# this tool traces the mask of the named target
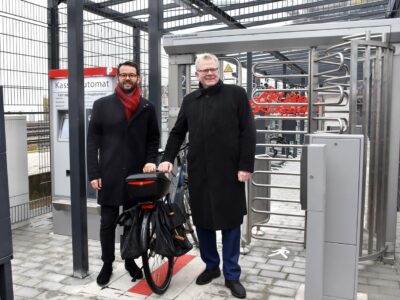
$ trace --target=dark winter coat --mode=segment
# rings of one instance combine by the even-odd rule
[[[148,101],[141,97],[139,106],[128,122],[125,117],[124,106],[115,93],[114,94],[100,99],[94,102],[91,117],[89,124],[87,140],[87,165],[89,181],[100,178],[102,179],[102,188],[98,194],[98,203],[101,205],[107,205],[116,206],[128,203],[131,201],[128,196],[126,188],[125,178],[129,175],[135,173],[141,173],[143,168],[146,163],[156,163],[160,134],[154,106]]]
[[[221,80],[217,85],[206,89],[201,88],[187,95],[184,99],[175,125],[170,134],[162,161],[168,161],[173,162],[187,131],[189,134],[188,168],[190,201],[194,224],[200,227],[211,230],[230,229],[238,226],[243,222],[243,217],[246,213],[245,183],[238,181],[238,170],[252,172],[254,167],[255,144],[256,138],[254,119],[244,88],[233,85],[224,85]]]

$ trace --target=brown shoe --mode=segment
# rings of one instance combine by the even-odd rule
[[[207,270],[207,269],[204,271],[197,277],[196,282],[197,285],[204,285],[209,283],[214,279],[220,276],[221,274],[221,272],[219,268],[218,268],[211,270]]]

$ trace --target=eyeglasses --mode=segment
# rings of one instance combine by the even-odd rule
[[[124,79],[128,77],[131,78],[135,78],[139,75],[132,73],[128,74],[126,73],[123,73],[119,74],[119,77],[124,78]]]
[[[206,68],[208,69],[198,70],[196,71],[198,72],[208,74],[209,72],[214,73],[216,73],[218,70],[218,68]]]

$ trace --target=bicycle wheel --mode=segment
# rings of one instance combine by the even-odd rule
[[[173,273],[173,268],[174,262],[173,257],[165,257],[154,252],[156,236],[154,225],[152,221],[152,211],[145,211],[144,213],[141,230],[141,241],[142,249],[146,249],[142,257],[143,267],[146,280],[152,291],[157,294],[163,294],[167,289],[170,283]]]
[[[194,226],[192,221],[192,217],[191,210],[189,202],[189,194],[187,190],[184,190],[183,197],[183,204],[185,212],[185,220],[186,218],[185,224],[185,228],[187,232],[191,235],[193,242],[194,246],[197,247],[199,246],[199,243],[197,235],[194,229]]]

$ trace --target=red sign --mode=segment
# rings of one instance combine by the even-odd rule
[[[308,104],[307,106],[308,99],[306,96],[295,93],[290,93],[285,96],[285,92],[267,91],[261,93],[258,97],[254,97],[254,99],[250,100],[250,104],[252,108],[254,114],[261,115],[270,115],[291,116],[296,115],[303,116],[307,114],[308,110]],[[275,105],[275,103],[305,103],[305,106],[291,105]],[[256,103],[274,103],[274,105],[263,104],[261,105]]]
[[[90,76],[88,77],[97,76],[110,76],[114,77],[117,73],[117,69],[113,67],[94,67],[92,68],[84,68],[84,76]],[[67,78],[68,76],[68,70],[66,69],[52,69],[54,70],[49,70],[48,73],[49,78]]]

